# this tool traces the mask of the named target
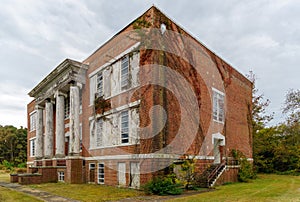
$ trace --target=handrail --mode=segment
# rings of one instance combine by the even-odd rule
[[[225,161],[223,162],[214,169],[207,178],[208,186],[209,186],[211,179],[215,176],[216,172],[217,174],[222,167],[226,165],[226,162]]]

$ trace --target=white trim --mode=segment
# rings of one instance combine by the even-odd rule
[[[225,93],[213,87],[212,86],[212,90],[224,96],[225,96]]]
[[[94,164],[94,168],[92,169],[96,170],[96,167],[97,163],[93,162],[95,163],[89,163],[89,170],[91,170],[91,164]]]
[[[109,66],[114,62],[120,59],[125,55],[131,52],[140,45],[140,42],[139,42],[135,44],[117,56],[107,62],[103,65],[99,67],[88,75],[89,79],[90,78],[96,74],[97,74],[97,72],[101,71],[107,67],[108,66]]]
[[[213,121],[217,123],[224,124],[225,122],[225,117],[226,119],[225,114],[225,93],[220,91],[213,87],[212,88],[212,106],[213,104],[212,109],[212,117]],[[214,96],[215,98],[214,93],[217,93],[217,95],[219,94],[219,95],[223,96],[223,105],[224,103],[223,110],[223,121],[219,121],[218,118],[219,120],[219,113],[220,115],[219,111],[220,111],[219,105],[218,103],[217,114],[217,119],[214,118],[214,104],[215,104],[214,100],[215,102],[214,98]],[[218,96],[216,96],[218,97],[220,96]]]
[[[141,100],[137,100],[137,101],[129,103],[113,109],[107,111],[102,114],[97,114],[96,117],[97,118],[103,117],[111,114],[117,113],[123,110],[136,106],[140,104]],[[94,116],[90,116],[89,118],[89,122],[90,121],[94,120]]]
[[[212,144],[214,144],[215,139],[220,140],[222,140],[220,144],[220,146],[225,146],[225,136],[218,132],[219,133],[212,134]]]
[[[35,110],[31,112],[30,111],[29,116],[30,116],[38,111],[36,110]]]
[[[105,146],[101,146],[97,147],[89,148],[89,151],[102,149],[109,148],[121,147],[125,146],[129,146],[140,145],[140,143],[136,144],[137,143],[132,144],[128,143],[122,143],[124,144],[113,145]]]
[[[33,137],[29,139],[29,156],[31,157],[35,157],[36,149],[36,137]],[[32,148],[32,141],[34,144],[34,148]]]
[[[98,162],[97,165],[97,180],[98,184],[105,184],[105,166],[104,162]],[[99,165],[102,164],[103,166],[103,178],[100,179],[102,179],[103,179],[103,182],[101,182],[99,181],[100,177],[99,179],[100,172],[99,174],[99,168],[100,170]]]
[[[135,160],[142,159],[174,159],[178,160],[182,155],[172,154],[161,154],[151,153],[149,154],[137,154],[119,155],[112,155],[100,156],[86,157],[85,160],[93,160],[97,161],[98,160],[124,160],[131,159]],[[212,160],[215,158],[212,156],[196,156],[195,159],[200,160]],[[192,156],[188,156],[191,157],[192,159]]]
[[[34,163],[34,161],[28,161],[27,160],[26,165],[33,165]]]

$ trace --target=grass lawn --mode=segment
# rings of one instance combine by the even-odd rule
[[[216,191],[199,194],[182,198],[174,199],[169,201],[187,201],[191,202],[206,201],[241,201],[245,202],[249,201],[253,202],[270,201],[286,201],[293,202],[300,201],[300,176],[276,175],[258,175],[258,179],[257,179],[250,183],[238,183],[230,184],[223,186],[216,187]]]
[[[9,189],[2,187],[0,187],[0,201],[3,202],[14,202],[18,201],[27,202],[37,202],[42,201],[35,198],[29,196],[25,194],[15,191],[13,191]]]
[[[0,188],[0,201],[7,202],[23,201],[26,202],[35,202],[42,201],[37,199],[36,199],[25,194],[15,191],[13,191],[7,188],[1,187]],[[0,181],[3,182],[9,182],[10,178],[9,173],[4,171],[0,170]]]
[[[6,171],[0,170],[0,182],[9,182],[10,180],[10,178],[9,171]]]
[[[41,190],[61,196],[74,199],[76,200],[85,201],[100,201],[117,200],[125,198],[134,197],[136,197],[144,194],[143,192],[131,189],[119,188],[108,186],[103,185],[87,184],[77,184],[55,183],[48,183],[46,184],[35,185],[31,185],[28,187]]]
[[[189,201],[193,202],[202,201],[241,201],[245,202],[278,201],[300,201],[300,176],[276,175],[258,175],[259,178],[249,183],[235,183],[217,187],[215,191],[188,196],[177,196],[180,198],[173,198],[168,201]],[[144,194],[143,192],[130,189],[125,189],[101,185],[83,184],[79,185],[77,184],[55,183],[47,183],[49,184],[29,185],[30,188],[41,190],[61,196],[83,201],[101,201],[116,200],[140,196],[142,198]],[[0,187],[0,201],[39,201],[24,194]],[[9,175],[6,173],[0,172],[0,181],[9,181]]]

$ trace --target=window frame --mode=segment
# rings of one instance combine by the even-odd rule
[[[64,171],[58,171],[58,182],[64,182],[64,180],[65,176]]]
[[[69,119],[70,115],[70,97],[68,96],[69,97],[65,97],[64,100],[64,117],[65,121],[67,119]]]
[[[37,111],[32,111],[34,112],[30,113],[29,117],[30,121],[30,132],[35,131],[36,130],[37,116]]]
[[[97,176],[97,180],[98,184],[104,184],[105,182],[105,167],[104,163],[98,163]],[[100,172],[101,171],[103,172]]]
[[[35,157],[36,153],[36,137],[29,139],[29,151],[30,149],[29,153],[30,151],[30,157]]]
[[[120,138],[121,142],[120,140],[120,145],[127,144],[129,144],[130,127],[130,125],[129,127],[130,123],[129,110],[125,110],[120,113]],[[126,125],[123,129],[123,125],[125,125],[126,121],[127,123],[127,128]],[[127,121],[126,120],[124,122],[123,118],[124,118],[127,117]],[[125,135],[127,135],[127,137],[122,137]],[[122,115],[126,114],[125,115],[125,116]],[[125,142],[122,141],[125,140]]]
[[[127,55],[126,55],[122,58],[121,58],[120,62],[121,60],[120,75],[120,81],[121,93],[124,90],[128,89],[130,86],[130,61],[128,53]],[[126,66],[122,66],[126,63],[128,64]],[[126,70],[126,72],[123,71]]]
[[[99,71],[96,75],[96,97],[104,97],[104,84],[103,71]],[[100,80],[101,82],[99,83]],[[101,80],[100,79],[101,77]]]
[[[96,144],[96,148],[99,148],[104,146],[103,143],[103,126],[104,122],[102,118],[98,118],[97,120],[96,118],[96,132],[95,130],[96,136],[96,140],[95,138]]]
[[[213,121],[224,124],[225,120],[225,93],[222,92],[214,88],[212,90],[213,94],[212,99],[213,100],[212,104],[212,113]]]

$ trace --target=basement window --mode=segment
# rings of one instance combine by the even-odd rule
[[[99,163],[98,166],[98,184],[104,184],[104,164],[103,163]]]
[[[224,102],[225,96],[224,98],[224,93],[221,92],[215,89],[213,89],[213,120],[219,122],[224,123],[225,119]]]
[[[35,142],[36,138],[32,138],[31,140],[30,138],[30,157],[34,157],[35,155],[35,148],[36,150]]]
[[[64,172],[63,171],[59,171],[58,174],[58,181],[60,182],[64,182]]]

